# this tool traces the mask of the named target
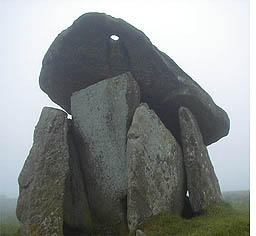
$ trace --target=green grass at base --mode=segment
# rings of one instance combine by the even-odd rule
[[[145,232],[149,236],[215,236],[245,236],[250,235],[250,231],[249,214],[235,209],[230,205],[226,203],[222,204],[208,209],[207,213],[190,219],[186,219],[173,215],[169,214],[165,214],[154,217],[145,224],[138,228]]]
[[[248,191],[231,191],[227,192],[223,192],[223,197],[224,201],[229,203],[233,208],[246,213],[246,212],[249,213],[250,209],[250,192]]]
[[[16,222],[12,222],[6,223],[6,222],[1,224],[0,227],[0,236],[5,235],[11,235],[15,233],[19,230],[20,224],[15,221]]]
[[[250,226],[249,207],[250,206],[249,191],[237,191],[235,192],[224,192],[223,195],[224,201],[227,202],[215,207],[210,208],[206,214],[190,219],[186,219],[169,214],[165,214],[154,217],[144,225],[137,228],[144,231],[149,236],[230,236],[245,236],[250,235],[249,230]],[[0,221],[0,236],[18,236],[19,234],[13,232],[17,232],[19,227],[15,212],[16,205],[16,201],[10,201],[7,199],[0,201],[0,211],[2,213],[2,221]],[[128,234],[134,236],[135,232]]]
[[[0,236],[11,235],[18,231],[19,227],[19,222],[16,216],[16,209],[17,199],[13,198],[9,198],[1,194],[0,195]]]

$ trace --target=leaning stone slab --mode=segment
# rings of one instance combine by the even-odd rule
[[[132,123],[128,133],[127,151],[128,185],[127,206],[128,212],[127,214],[129,230],[132,231],[140,224],[150,217],[157,214],[167,212],[181,215],[183,209],[185,197],[185,180],[182,153],[181,149],[175,139],[167,128],[163,124],[153,110],[150,110],[147,104],[142,104],[136,109]]]
[[[73,93],[105,79],[110,78],[128,71],[132,73],[133,78],[138,82],[141,92],[141,101],[147,103],[157,114],[166,126],[177,139],[181,136],[177,128],[179,124],[178,115],[178,110],[180,106],[187,106],[195,115],[199,124],[205,144],[207,145],[216,141],[229,133],[229,119],[226,113],[221,108],[217,106],[209,95],[168,56],[157,48],[144,33],[120,18],[115,18],[109,15],[93,12],[95,13],[87,13],[81,16],[68,28],[59,34],[50,47],[45,56],[43,62],[39,80],[41,89],[48,94],[51,99],[58,104],[68,112],[71,113],[70,98]],[[116,35],[120,39],[115,41],[111,39],[111,35]]]
[[[127,132],[131,122],[133,114],[140,101],[140,93],[139,88],[136,82],[132,77],[130,73],[125,73],[113,78],[107,79],[80,91],[74,93],[71,98],[71,109],[77,141],[80,150],[81,158],[81,162],[85,178],[89,204],[92,210],[95,219],[101,224],[107,223],[114,224],[118,222],[125,222],[126,214],[126,196],[127,192],[126,171],[126,157],[125,153]]]
[[[204,145],[202,137],[197,121],[194,116],[188,108],[182,107],[179,110],[179,117],[181,132],[183,151],[185,167],[187,179],[187,186],[189,193],[189,198],[193,212],[196,213],[200,213],[206,210],[209,205],[220,202],[222,198],[219,183],[214,171],[214,169],[209,157],[206,146]]]
[[[76,172],[72,172],[72,168],[77,168],[77,159],[71,159],[70,155],[73,151],[70,152],[68,141],[68,125],[67,114],[61,110],[45,107],[42,111],[39,121],[35,129],[34,136],[34,142],[28,157],[20,174],[18,179],[20,191],[17,206],[17,216],[21,224],[21,235],[26,236],[51,235],[62,236],[65,224],[75,228],[79,226],[83,230],[90,225],[90,215],[86,196],[83,187],[79,181],[74,175],[80,175]],[[74,212],[68,212],[67,201],[74,208],[80,208]],[[81,201],[73,201],[77,192],[79,192]],[[72,189],[76,188],[72,194],[72,198],[68,193],[70,188]],[[77,220],[76,213],[83,210],[84,212],[78,216],[81,218]]]

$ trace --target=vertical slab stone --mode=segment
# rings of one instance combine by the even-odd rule
[[[127,131],[130,125],[133,114],[140,101],[140,93],[139,88],[136,82],[132,77],[130,73],[126,73],[113,78],[107,79],[80,91],[74,93],[71,98],[71,111],[74,123],[75,131],[80,150],[81,160],[83,170],[88,194],[88,200],[95,219],[100,223],[109,223],[114,224],[120,222],[124,222],[126,218],[126,196],[127,192],[126,169],[126,157],[125,153],[126,147],[126,139]]]
[[[220,202],[222,198],[220,188],[217,177],[216,177],[213,166],[210,160],[206,146],[204,144],[203,140],[197,121],[194,116],[188,108],[182,107],[179,110],[179,118],[181,133],[181,137],[183,149],[184,160],[187,179],[187,186],[189,193],[189,198],[193,212],[196,213],[200,213],[207,209],[209,205]]]
[[[83,175],[81,168],[80,159],[78,151],[74,141],[75,139],[74,135],[72,131],[72,120],[68,120],[69,126],[67,135],[67,139],[68,143],[70,157],[69,160],[69,171],[65,183],[64,208],[64,233],[68,233],[73,234],[71,233],[81,232],[90,233],[92,229],[92,221],[91,214],[88,203]]]
[[[83,217],[79,219],[80,220],[71,226],[74,227],[79,224],[83,226],[87,225],[90,220],[90,216],[86,196],[83,188],[78,182],[70,186],[69,181],[76,182],[78,178],[72,178],[78,173],[72,173],[73,163],[70,153],[68,141],[68,125],[67,114],[61,110],[45,107],[42,111],[39,121],[34,132],[34,142],[28,157],[20,174],[18,179],[20,191],[17,206],[17,216],[21,224],[21,235],[24,236],[52,235],[63,236],[63,230],[64,222],[70,223],[69,218],[76,217],[70,212],[64,212],[66,208],[65,202],[73,200],[66,193],[71,188],[82,188],[75,190],[82,196],[83,200],[79,202],[73,202],[72,206],[84,209]]]
[[[148,218],[159,213],[168,212],[181,215],[183,209],[185,197],[185,180],[182,154],[181,149],[173,136],[160,120],[153,110],[150,110],[147,104],[141,104],[136,110],[133,119],[132,124],[128,132],[127,151],[128,184],[127,207],[128,211],[127,215],[129,231],[133,231],[137,226]]]

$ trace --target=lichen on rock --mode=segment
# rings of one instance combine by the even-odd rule
[[[157,116],[154,111],[150,110],[147,104],[142,104],[136,109],[132,123],[127,136],[127,161],[128,177],[127,214],[129,230],[132,231],[140,224],[150,217],[164,212],[168,212],[181,215],[184,206],[185,194],[185,175],[183,165],[183,161],[181,149],[173,136]]]
[[[182,107],[179,110],[179,116],[181,131],[183,153],[186,176],[187,188],[189,192],[189,198],[192,209],[195,214],[201,213],[204,211],[212,204],[220,203],[222,199],[220,187],[212,164],[209,157],[207,149],[203,141],[202,137],[197,121],[191,111],[188,108]]]
[[[69,127],[66,113],[57,109],[45,107],[42,111],[39,121],[35,129],[34,136],[34,142],[28,157],[18,178],[20,190],[17,206],[17,216],[21,224],[20,233],[25,236],[29,235],[33,236],[44,235],[55,235],[59,236],[63,235],[63,228],[65,221],[73,227],[82,226],[83,231],[87,228],[90,217],[86,195],[82,188],[77,189],[72,195],[80,194],[81,202],[73,202],[68,193],[71,188],[76,188],[78,179],[74,175],[80,176],[77,168],[75,173],[72,167],[76,161],[72,159],[71,153],[69,149],[68,138],[68,133]],[[65,211],[69,208],[66,203],[70,201],[71,206],[77,208],[73,211]],[[79,208],[88,210],[78,217]],[[70,185],[70,179],[74,184]],[[73,218],[72,224],[69,219]]]
[[[140,101],[140,91],[136,81],[132,77],[131,73],[126,73],[115,77],[107,79],[80,91],[73,93],[71,100],[71,109],[74,125],[74,130],[79,148],[82,167],[88,195],[89,204],[92,210],[94,218],[98,223],[126,222],[126,196],[127,192],[126,175],[126,157],[125,153],[126,147],[126,135],[132,119],[133,114]]]

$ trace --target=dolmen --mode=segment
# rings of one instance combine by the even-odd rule
[[[125,235],[129,232],[136,232],[140,225],[153,216],[167,212],[173,214],[184,216],[184,208],[192,210],[189,214],[196,215],[205,212],[210,205],[221,203],[222,199],[219,183],[207,151],[207,145],[215,142],[228,134],[230,124],[226,112],[216,105],[210,96],[169,57],[155,47],[144,33],[121,19],[101,13],[86,13],[80,17],[68,28],[59,34],[48,50],[43,60],[39,81],[41,89],[64,110],[47,107],[43,108],[39,121],[35,129],[33,145],[18,179],[19,185],[19,197],[17,207],[17,216],[21,225],[20,234],[33,236],[44,235],[60,236],[67,235]]]

